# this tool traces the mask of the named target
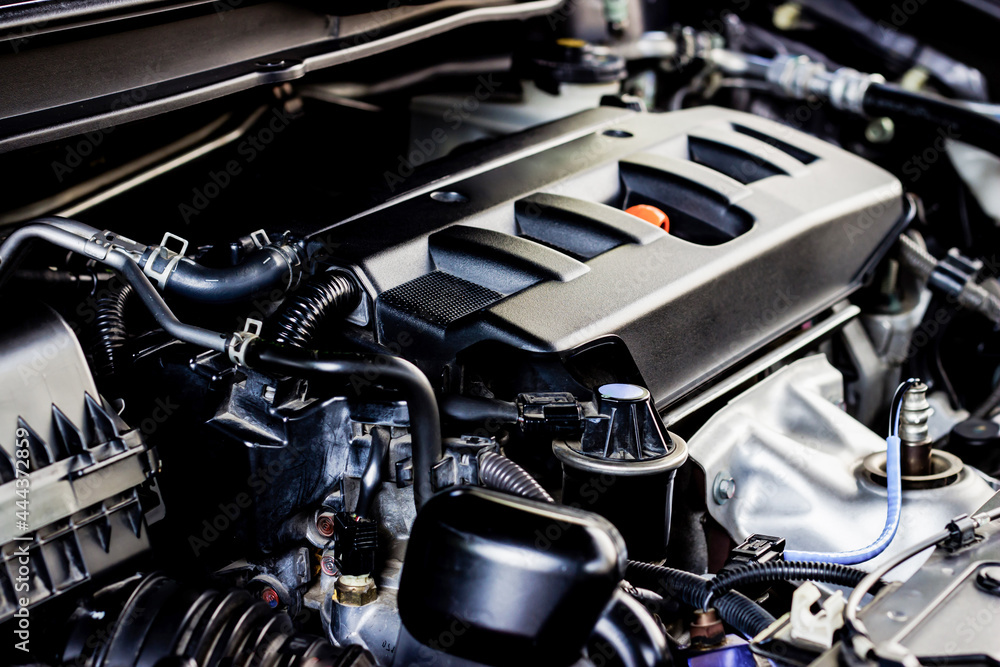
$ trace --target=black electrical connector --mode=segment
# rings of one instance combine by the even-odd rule
[[[764,563],[779,560],[783,557],[786,542],[785,538],[758,534],[753,534],[730,552],[730,556],[723,569],[753,563]]]
[[[982,270],[983,262],[969,258],[961,254],[956,248],[952,248],[944,258],[940,260],[932,271],[928,279],[928,285],[939,290],[949,296],[956,297],[970,281],[975,281]]]
[[[942,542],[942,546],[951,551],[967,546],[977,541],[978,537],[976,530],[982,525],[976,517],[971,517],[967,514],[963,514],[954,518],[945,526],[949,534],[947,538]]]
[[[570,434],[582,431],[584,412],[583,407],[573,394],[566,392],[538,392],[518,394],[517,401],[519,420],[525,433]]]
[[[334,556],[340,570],[343,574],[357,576],[371,574],[375,567],[375,552],[377,548],[377,524],[369,519],[344,512],[340,512],[335,515],[335,539]]]

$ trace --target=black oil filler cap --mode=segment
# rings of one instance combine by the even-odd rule
[[[478,488],[459,488],[435,496],[418,512],[407,549],[399,590],[399,610],[405,630],[425,647],[485,665],[521,665],[525,664],[568,665],[579,660],[586,641],[623,576],[626,556],[623,540],[611,523],[599,516],[568,507],[541,503]]]

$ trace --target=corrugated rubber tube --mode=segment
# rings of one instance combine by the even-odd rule
[[[484,486],[500,491],[527,498],[550,503],[554,502],[552,497],[531,475],[515,462],[497,453],[487,451],[479,456],[479,470],[480,480]]]

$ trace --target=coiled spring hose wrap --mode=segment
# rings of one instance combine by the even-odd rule
[[[346,316],[359,304],[361,294],[360,289],[353,280],[340,273],[330,272],[314,277],[302,286],[296,294],[290,296],[282,308],[274,317],[270,336],[275,342],[305,349],[314,341],[323,324],[334,316]]]
[[[480,480],[484,486],[496,490],[544,502],[555,502],[552,497],[531,475],[515,462],[502,455],[492,452],[484,452],[479,459],[479,470]]]
[[[97,299],[94,338],[90,349],[96,375],[103,377],[113,376],[116,371],[116,355],[128,339],[124,318],[124,314],[127,304],[133,293],[132,287],[126,283],[110,288]]]
[[[633,585],[649,589],[662,594],[678,598],[687,605],[696,608],[702,608],[706,598],[709,582],[695,574],[672,568],[630,560],[627,565],[626,578]],[[722,620],[747,637],[754,637],[777,620],[768,612],[755,602],[735,591],[730,591],[713,601],[714,606]]]
[[[719,616],[728,624],[747,637],[751,638],[761,633],[776,621],[775,617],[754,601],[735,591],[731,591],[717,599],[714,604]]]

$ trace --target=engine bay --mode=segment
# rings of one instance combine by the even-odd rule
[[[958,33],[998,17],[963,0],[957,10],[820,0],[791,3],[506,2],[349,3],[335,10],[310,3],[111,3],[0,4],[8,49],[0,58],[0,162],[7,194],[0,209],[0,559],[0,619],[4,664],[93,667],[604,665],[664,666],[1000,664],[1000,493],[1000,286],[996,270],[1000,120],[993,57]]]

